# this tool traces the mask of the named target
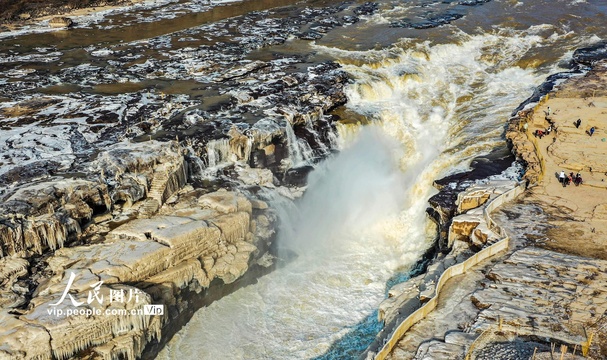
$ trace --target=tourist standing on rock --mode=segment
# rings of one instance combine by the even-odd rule
[[[563,171],[561,171],[559,175],[559,181],[563,186],[564,187],[566,186],[565,179],[565,172]]]
[[[534,134],[535,136],[540,138],[541,139],[544,135],[544,131],[539,129],[537,129]]]
[[[591,136],[593,135],[595,131],[595,127],[591,127],[589,131],[589,135]]]
[[[574,176],[573,172],[570,172],[570,173],[567,178],[567,185],[572,184],[574,180]]]
[[[575,127],[578,128],[579,128],[579,127],[581,124],[581,119],[577,119],[574,123]]]
[[[575,177],[574,182],[576,186],[577,186],[581,185],[583,181],[580,173],[578,172]]]

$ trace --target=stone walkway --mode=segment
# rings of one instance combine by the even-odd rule
[[[607,359],[607,162],[607,61],[587,75],[569,80],[536,109],[527,128],[527,135],[532,141],[535,129],[546,129],[551,121],[557,130],[537,141],[540,154],[545,164],[544,175],[519,201],[504,206],[495,219],[510,233],[512,251],[495,263],[482,264],[470,272],[448,282],[441,295],[437,309],[413,327],[400,341],[391,355],[390,359],[463,359],[471,344],[481,331],[490,329],[489,333],[497,333],[497,325],[501,320],[503,337],[492,337],[477,348],[476,359],[527,359],[538,347],[536,359],[551,359],[549,342],[541,344],[530,341],[529,334],[555,342],[555,356],[560,357],[560,344],[570,344],[566,358],[572,358],[573,344],[583,343],[592,332],[595,336],[588,359]],[[582,173],[584,183],[580,186],[569,185],[563,189],[556,175],[561,171]],[[577,129],[572,122],[582,119],[582,125]],[[592,137],[586,131],[592,127],[596,128]]]

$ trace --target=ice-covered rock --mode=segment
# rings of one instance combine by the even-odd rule
[[[49,21],[49,25],[54,28],[66,28],[70,27],[73,23],[73,22],[70,18],[66,17],[54,17]]]
[[[0,339],[2,339],[2,344],[0,344],[0,357],[8,359],[15,358],[15,359],[24,358],[52,359],[51,337],[48,331],[42,327],[30,323],[22,320],[4,310],[0,311],[0,323],[3,325],[0,328]]]
[[[178,191],[178,200],[171,204],[164,204],[160,215],[132,220],[111,230],[102,243],[57,249],[47,260],[51,276],[42,280],[32,293],[27,310],[20,311],[20,315],[2,313],[9,330],[0,335],[5,345],[0,346],[0,355],[50,358],[50,354],[59,359],[69,358],[88,348],[102,356],[126,356],[131,359],[139,356],[147,343],[160,337],[164,325],[168,323],[168,308],[163,316],[143,315],[143,305],[157,304],[170,307],[186,308],[189,301],[184,296],[191,290],[199,292],[208,287],[215,278],[228,285],[242,277],[247,271],[267,249],[267,241],[273,234],[272,221],[262,213],[270,211],[256,202],[257,216],[253,219],[253,207],[250,201],[240,193],[223,190],[201,195],[198,190]],[[15,277],[27,274],[29,263],[24,259],[9,257],[0,260],[0,287],[11,283]],[[113,292],[137,293],[140,301],[115,303],[109,302]],[[25,348],[18,341],[25,338],[43,342],[48,346],[34,350]],[[4,296],[11,291],[3,291],[1,298],[5,305],[20,299]],[[68,286],[70,290],[69,297],[60,298]],[[88,309],[94,313],[68,313]],[[95,291],[96,302],[91,302],[91,291]]]
[[[492,180],[471,186],[464,191],[458,194],[457,201],[457,212],[461,214],[454,217],[449,228],[449,237],[448,244],[450,248],[455,240],[460,240],[469,241],[477,246],[482,247],[489,242],[499,240],[500,236],[494,233],[485,216],[484,209],[487,202],[516,187],[517,182],[509,180]]]
[[[84,332],[85,318],[64,319],[57,323],[43,313],[65,288],[71,273],[79,274],[71,289],[79,298],[100,280],[104,282],[100,289],[105,294],[120,287],[145,291],[147,300],[168,306],[174,319],[203,304],[187,296],[222,283],[233,283],[262,267],[269,271],[275,261],[269,249],[275,233],[276,215],[265,201],[247,198],[258,189],[281,185],[287,169],[298,161],[289,158],[291,152],[305,154],[302,159],[311,162],[330,153],[334,116],[324,114],[345,103],[346,74],[335,61],[309,65],[304,57],[293,56],[251,61],[248,55],[263,46],[284,43],[289,35],[298,34],[304,22],[320,22],[313,30],[319,34],[343,23],[338,16],[327,16],[341,10],[331,7],[282,14],[260,11],[140,41],[126,42],[118,47],[109,44],[87,46],[87,63],[59,62],[63,54],[51,46],[41,54],[15,54],[10,62],[52,62],[58,65],[51,78],[39,70],[15,68],[2,72],[15,80],[1,87],[0,94],[8,100],[0,104],[6,127],[0,136],[0,153],[4,158],[0,172],[0,258],[8,259],[0,273],[8,286],[0,292],[2,304],[19,305],[19,314],[4,314],[16,322],[26,318],[38,327],[25,324],[18,331],[1,335],[0,351],[12,357],[68,358],[82,351],[104,358],[136,358],[170,317],[152,318],[148,324],[138,317],[109,320],[94,316],[85,320],[92,331]],[[208,93],[203,104],[189,93],[168,94],[142,84],[157,81],[195,82]],[[92,88],[91,92],[72,91],[42,96],[34,88],[48,86]],[[203,45],[176,49],[170,44],[204,38]],[[42,344],[40,352],[17,343],[19,339]],[[302,195],[302,189],[277,189],[292,198]],[[14,281],[28,271],[32,272],[26,283]],[[242,186],[249,192],[217,191],[221,187],[234,190]],[[144,53],[153,53],[160,55],[142,59]],[[291,142],[287,138],[287,124],[292,133]],[[286,113],[291,115],[292,123],[285,121]],[[117,94],[115,88],[130,89]],[[40,262],[32,254],[43,254]],[[184,189],[190,179],[193,187]]]
[[[93,215],[105,212],[111,207],[111,202],[105,185],[85,180],[69,179],[58,179],[33,185],[22,187],[10,196],[6,200],[0,207],[0,256],[25,255],[32,253],[40,254],[49,249],[53,250],[63,247],[65,242],[71,237],[77,237],[81,231],[81,227],[92,220]]]

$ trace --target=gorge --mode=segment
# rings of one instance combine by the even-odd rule
[[[605,5],[598,1],[564,1],[547,9],[542,1],[353,2],[268,0],[259,2],[151,1],[75,18],[70,30],[51,30],[43,20],[0,35],[0,290],[0,355],[9,358],[250,358],[354,358],[362,354],[382,328],[377,312],[391,287],[421,272],[436,240],[437,226],[426,215],[428,200],[437,193],[433,183],[460,191],[486,177],[520,180],[521,164],[512,164],[503,136],[509,116],[549,74],[570,68],[572,51],[604,38]],[[164,315],[98,316],[53,316],[46,310],[74,308],[68,297],[60,301],[72,273],[71,294],[89,309],[134,309],[153,304],[164,305]],[[474,161],[482,176],[466,178],[455,186],[453,180]],[[109,303],[115,293],[139,294],[140,302]],[[88,301],[86,294],[94,290],[107,301]],[[442,205],[440,196],[433,204],[437,212]],[[456,195],[443,193],[448,202]]]

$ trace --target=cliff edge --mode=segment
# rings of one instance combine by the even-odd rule
[[[607,355],[607,254],[606,246],[607,172],[603,161],[607,153],[607,60],[592,62],[592,69],[585,73],[569,73],[570,78],[538,98],[535,107],[520,109],[509,122],[506,135],[516,157],[527,166],[523,178],[527,183],[527,189],[516,201],[503,205],[495,211],[493,217],[511,238],[510,250],[500,258],[481,262],[468,273],[452,278],[441,290],[438,307],[406,332],[388,358],[395,359],[528,359],[532,357],[540,359],[567,354],[567,358],[604,359]],[[558,179],[561,171],[574,177],[579,174],[583,182],[564,184]]]

